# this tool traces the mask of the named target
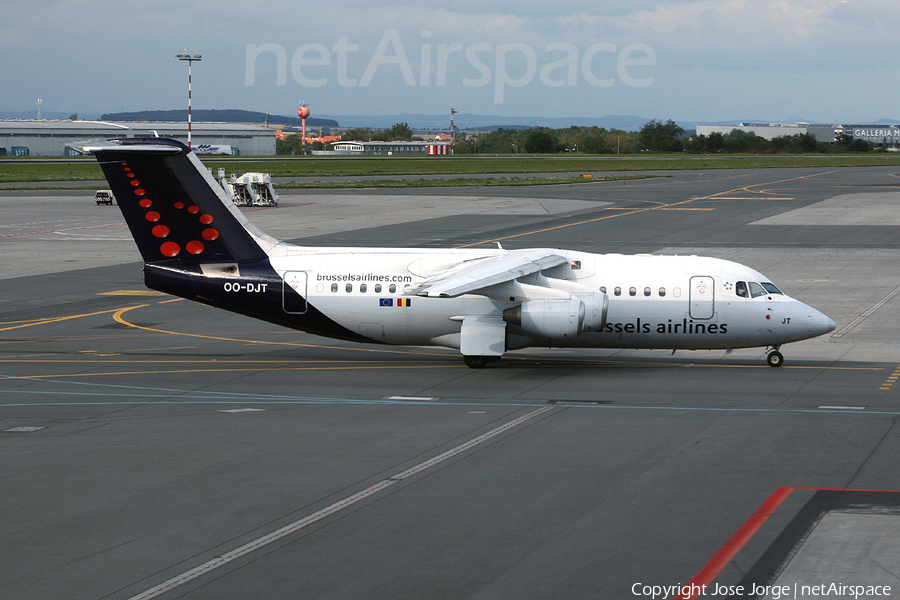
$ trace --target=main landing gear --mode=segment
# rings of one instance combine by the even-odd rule
[[[486,367],[491,357],[487,356],[463,356],[465,365],[471,368],[476,369],[480,369]]]
[[[782,354],[779,351],[778,347],[774,347],[772,351],[768,353],[766,358],[767,364],[771,367],[779,367],[783,364],[784,358]]]

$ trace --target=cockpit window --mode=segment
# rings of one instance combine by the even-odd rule
[[[746,282],[742,281],[738,281],[735,285],[735,292],[738,297],[747,298],[749,297],[749,295]]]
[[[761,282],[761,284],[766,291],[771,294],[777,294],[784,295],[775,285],[770,282]]]
[[[754,298],[765,295],[767,293],[763,286],[756,282],[748,282],[748,285],[751,297]]]

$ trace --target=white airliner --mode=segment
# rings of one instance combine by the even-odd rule
[[[532,347],[569,347],[659,349],[727,349],[767,346],[767,364],[780,367],[784,359],[779,349],[785,343],[812,338],[833,331],[835,323],[820,312],[782,293],[768,278],[751,268],[726,260],[689,256],[598,254],[556,249],[404,249],[304,247],[278,241],[253,227],[190,149],[173,139],[128,139],[81,145],[80,150],[96,154],[144,260],[145,284],[150,288],[295,329],[357,342],[458,348],[468,366],[479,368],[510,350]]]

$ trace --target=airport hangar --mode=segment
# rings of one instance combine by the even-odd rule
[[[800,134],[812,134],[818,142],[834,143],[838,135],[848,135],[854,139],[861,139],[876,144],[883,144],[894,145],[900,142],[900,126],[892,124],[813,124],[802,122],[798,123],[741,123],[737,126],[723,125],[697,125],[697,134],[708,136],[712,133],[717,133],[725,135],[736,129],[740,131],[751,132],[758,136],[768,140],[783,136],[792,136]]]
[[[187,122],[122,122],[75,120],[0,120],[0,155],[25,156],[53,156],[78,155],[65,144],[95,138],[168,137],[187,143]],[[219,149],[218,153],[248,156],[262,156],[275,155],[275,130],[256,125],[231,123],[194,122],[191,128],[191,144],[202,151],[206,147]]]

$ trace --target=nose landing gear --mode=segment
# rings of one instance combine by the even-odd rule
[[[784,357],[779,351],[778,347],[775,347],[771,352],[767,354],[767,359],[766,357],[767,364],[771,367],[780,367],[783,363]]]

